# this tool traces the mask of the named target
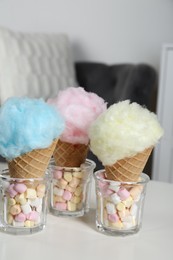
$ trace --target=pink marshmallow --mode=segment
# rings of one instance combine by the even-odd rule
[[[119,221],[119,218],[117,214],[116,213],[114,214],[109,214],[108,216],[108,220],[112,222],[116,222]]]
[[[17,195],[17,191],[14,190],[14,184],[12,184],[8,187],[7,191],[9,194],[11,198],[12,196],[12,198],[16,196]]]
[[[18,222],[24,222],[26,219],[26,215],[24,213],[20,212],[19,214],[15,216],[15,221]]]
[[[17,183],[15,184],[14,185],[14,190],[19,193],[23,193],[27,190],[27,186],[25,184],[21,183]]]
[[[114,192],[112,190],[108,189],[108,185],[107,185],[101,189],[101,191],[104,197],[107,197],[113,194]]]
[[[55,170],[53,174],[53,177],[58,180],[59,179],[63,178],[62,177],[62,171],[58,170]]]
[[[55,205],[56,209],[60,211],[65,211],[67,209],[67,205],[68,204],[64,203],[57,202]]]
[[[27,215],[27,219],[31,221],[37,221],[39,217],[39,213],[36,211],[32,211]]]
[[[129,191],[124,188],[120,188],[117,193],[121,199],[122,200],[126,200],[130,195],[130,193],[128,192]]]
[[[66,190],[65,190],[63,194],[63,199],[67,200],[68,202],[72,197],[72,193],[70,191]]]

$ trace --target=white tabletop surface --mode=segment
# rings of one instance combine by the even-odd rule
[[[107,259],[150,260],[164,260],[162,259],[173,260],[173,204],[172,200],[173,196],[173,184],[150,181],[147,188],[147,193],[145,203],[142,228],[137,234],[124,237],[113,237],[102,234],[97,231],[95,225],[95,200],[94,185],[92,185],[92,194],[91,209],[89,213],[83,217],[78,218],[56,217],[49,214],[48,215],[46,228],[41,232],[31,235],[20,235],[18,236],[0,233],[0,260],[19,260],[17,259],[28,260],[34,259],[42,260],[67,259],[78,260]]]

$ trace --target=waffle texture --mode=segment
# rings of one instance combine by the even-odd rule
[[[11,177],[14,178],[38,178],[43,177],[47,168],[57,142],[57,140],[55,140],[48,148],[42,149],[37,149],[27,153],[12,160],[8,162],[9,172]]]
[[[136,154],[135,156],[119,160],[113,165],[111,166],[105,166],[105,174],[107,179],[117,181],[131,182],[135,181],[134,182],[138,181],[140,176],[152,151],[153,147],[151,147],[141,152]]]
[[[58,166],[67,167],[80,167],[81,164],[85,162],[87,155],[89,147],[87,145],[83,144],[73,144],[65,142],[63,142],[59,140],[54,151],[54,152],[53,156],[55,160],[55,164]]]

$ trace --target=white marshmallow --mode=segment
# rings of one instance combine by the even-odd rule
[[[28,202],[29,203],[31,207],[37,207],[41,205],[42,203],[42,198],[38,198],[37,196],[37,198],[33,200],[29,199]]]
[[[23,205],[21,205],[22,212],[25,214],[29,214],[32,210],[30,205],[27,201],[27,203]]]
[[[117,204],[120,202],[121,202],[121,200],[119,196],[115,193],[113,193],[110,197],[112,202],[116,205]]]
[[[24,227],[24,222],[18,222],[14,220],[13,219],[12,225],[16,227]]]
[[[135,203],[131,206],[130,210],[130,214],[135,217],[136,217],[138,211],[138,207]]]
[[[115,183],[111,183],[108,188],[108,189],[113,190],[113,191],[118,192],[118,191],[120,187],[119,185]]]
[[[62,196],[64,192],[64,189],[59,188],[55,187],[53,189],[53,194],[58,196]]]
[[[107,213],[110,214],[114,214],[116,212],[114,204],[110,203],[107,203],[106,205]]]

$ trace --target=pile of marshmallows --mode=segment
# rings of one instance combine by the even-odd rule
[[[10,183],[12,184],[7,183],[6,191],[5,193],[6,209],[7,223],[10,225],[17,227],[32,227],[36,226],[41,222],[41,218],[43,209],[42,204],[43,206],[43,201],[45,194],[45,188],[46,188],[44,184],[40,183],[35,186],[35,184],[31,183],[27,184],[23,183],[19,182],[21,183]]]
[[[60,211],[68,211],[73,212],[79,210],[81,210],[82,206],[82,204],[85,200],[83,193],[84,177],[86,178],[86,173],[83,168],[83,170],[79,168],[67,169],[68,168],[64,168],[60,169],[54,169],[53,176],[53,185],[52,189],[53,195],[52,193],[53,208],[54,208]]]
[[[99,216],[103,221],[103,223],[106,227],[116,229],[128,229],[133,227],[137,224],[136,221],[138,219],[139,209],[138,202],[140,206],[140,201],[142,198],[142,193],[143,187],[139,184],[127,186],[119,185],[114,182],[110,182],[106,181],[106,183],[103,179],[103,181],[99,181],[99,188],[100,192],[98,194],[97,192],[98,201],[98,205],[99,209],[103,206],[103,210],[99,210],[99,212],[102,212],[103,216]]]

